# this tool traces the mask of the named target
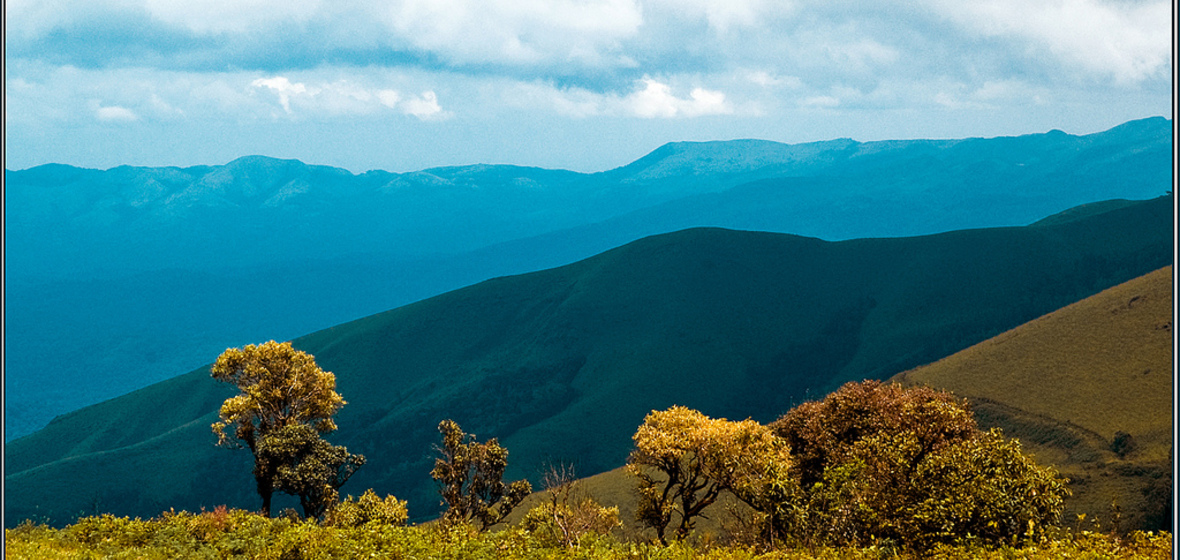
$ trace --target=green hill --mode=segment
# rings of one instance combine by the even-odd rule
[[[972,400],[981,425],[1002,427],[1007,435],[1021,439],[1042,462],[1053,464],[1070,479],[1074,496],[1067,502],[1067,521],[1079,513],[1111,523],[1111,503],[1119,504],[1126,527],[1171,528],[1171,459],[1173,452],[1173,274],[1170,266],[1112,288],[971,347],[939,361],[898,375],[895,380],[946,389]]]
[[[848,380],[883,378],[940,358],[1099,291],[1170,263],[1172,198],[1166,197],[1046,225],[962,231],[923,237],[830,242],[781,234],[695,229],[647,238],[565,267],[489,281],[299,338],[294,342],[337,375],[339,392],[348,400],[331,440],[370,459],[343,490],[355,494],[368,487],[409,500],[412,516],[430,517],[439,502],[428,474],[439,420],[450,417],[481,438],[498,437],[511,451],[509,476],[537,476],[549,463],[570,463],[583,475],[606,471],[623,463],[635,428],[649,410],[682,403],[713,416],[771,421],[795,403],[823,395]],[[218,386],[202,369],[58,418],[43,430],[7,445],[6,511],[9,521],[37,515],[59,523],[85,511],[151,516],[166,508],[257,507],[246,452],[215,449],[209,426],[230,388]]]
[[[1106,290],[930,364],[894,376],[892,381],[948,389],[971,400],[983,427],[1002,427],[1007,435],[1017,437],[1042,463],[1053,465],[1071,479],[1072,496],[1067,500],[1066,524],[1072,526],[1078,513],[1086,513],[1088,520],[1110,524],[1110,503],[1120,504],[1123,529],[1170,529],[1170,478],[1167,474],[1172,448],[1172,343],[1173,275],[1171,265]],[[578,480],[578,490],[602,504],[619,506],[624,534],[639,531],[634,522],[636,480],[620,468]],[[725,507],[711,506],[697,530],[716,534],[728,519]],[[518,521],[528,508],[546,498],[544,492],[536,492],[510,518]],[[1118,432],[1130,434],[1132,444],[1120,454],[1112,450]],[[1080,213],[1071,212],[1053,219],[1054,224]]]

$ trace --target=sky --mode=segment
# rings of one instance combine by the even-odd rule
[[[859,140],[1009,136],[1060,129],[1073,134],[1094,133],[1134,119],[1173,115],[1172,2],[1150,0],[586,0],[12,0],[5,2],[5,169],[21,169],[52,162],[86,167],[219,165],[248,154],[294,159],[361,172],[374,169],[404,172],[439,166],[499,163],[596,172],[624,165],[667,142],[756,138],[792,143],[848,138]]]

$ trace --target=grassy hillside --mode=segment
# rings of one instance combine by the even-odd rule
[[[1173,453],[1173,272],[1170,266],[1112,288],[926,366],[897,375],[896,380],[947,389],[972,400],[980,423],[1003,428],[1008,435],[1020,438],[1041,461],[1055,464],[1072,482],[1074,496],[1068,503],[1067,518],[1081,512],[1110,521],[1112,501],[1121,507],[1126,525],[1154,528],[1170,527],[1171,493],[1171,460]]]
[[[428,475],[438,421],[450,417],[481,438],[499,437],[511,452],[509,476],[537,476],[550,463],[570,463],[582,474],[600,473],[623,463],[635,428],[649,410],[681,403],[713,416],[770,421],[798,402],[823,395],[849,379],[883,378],[932,361],[1104,289],[1170,263],[1172,200],[1166,197],[1050,225],[965,231],[916,238],[870,239],[833,243],[790,235],[699,229],[648,238],[566,267],[490,281],[296,339],[296,346],[314,354],[323,367],[337,373],[339,390],[349,402],[331,439],[370,459],[343,490],[356,493],[368,487],[409,500],[412,516],[431,516],[439,500]],[[214,448],[209,426],[228,389],[214,384],[205,368],[59,418],[40,432],[11,442],[7,448],[6,511],[11,521],[42,515],[58,523],[94,509],[122,514],[153,515],[166,508],[257,507],[246,454]]]
[[[1002,427],[1009,436],[1018,437],[1041,462],[1055,466],[1072,479],[1073,496],[1067,501],[1065,524],[1072,527],[1078,513],[1086,513],[1089,520],[1110,524],[1110,504],[1116,500],[1122,509],[1124,528],[1167,528],[1163,504],[1148,499],[1152,493],[1167,488],[1170,478],[1164,476],[1172,447],[1172,269],[1171,265],[1106,290],[930,364],[897,375],[892,380],[912,385],[927,385],[951,390],[972,400],[982,425]],[[579,480],[577,490],[603,504],[619,506],[624,535],[634,531],[635,479],[619,468]],[[728,518],[724,507],[713,506],[698,530],[717,534]],[[1121,457],[1110,448],[1119,430],[1132,435],[1133,447]],[[546,496],[538,491],[512,517],[516,519]]]

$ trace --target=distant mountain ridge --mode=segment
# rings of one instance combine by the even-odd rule
[[[1102,133],[1079,136],[1056,132],[1008,138],[861,142],[841,140],[792,145],[756,140],[671,143],[619,169],[590,174],[503,165],[475,165],[396,173],[373,171],[357,174],[329,167],[251,155],[225,165],[159,168],[121,167],[100,171],[53,165],[5,173],[6,344],[6,440],[44,425],[51,417],[186,371],[225,348],[263,339],[291,337],[495,277],[565,265],[644,237],[698,226],[798,234],[829,240],[922,235],[967,228],[1024,225],[1074,206],[1116,198],[1143,201],[1171,189],[1171,120],[1157,118],[1131,122]]]
[[[511,451],[511,476],[536,476],[548,463],[573,463],[583,476],[617,467],[625,458],[632,434],[647,411],[681,403],[714,416],[771,420],[796,402],[822,394],[851,379],[882,378],[937,359],[1113,285],[1170,263],[1173,198],[1164,197],[1038,226],[960,231],[921,237],[828,242],[800,236],[704,228],[650,237],[565,267],[492,280],[301,337],[294,342],[337,375],[339,390],[348,401],[332,440],[370,459],[344,490],[355,493],[369,487],[407,499],[416,518],[430,517],[438,500],[428,474],[437,421],[450,417],[481,437],[498,437]],[[60,417],[43,430],[8,443],[5,507],[9,519],[43,515],[58,522],[94,506],[117,514],[154,515],[166,508],[255,507],[247,453],[215,449],[209,428],[221,400],[232,393],[201,369]]]
[[[690,196],[722,192],[739,185],[772,178],[833,177],[871,185],[870,196],[903,202],[916,195],[945,198],[947,186],[965,178],[981,185],[986,193],[958,192],[958,196],[1020,196],[1028,193],[1014,184],[1061,174],[1073,178],[1098,174],[1072,183],[1077,192],[1055,185],[1042,185],[1042,197],[1057,198],[1056,207],[1029,209],[1037,217],[1088,202],[1116,198],[1142,199],[1160,195],[1171,178],[1161,164],[1171,162],[1171,120],[1155,118],[1125,124],[1097,135],[1073,136],[1059,131],[1011,138],[861,142],[841,140],[791,145],[752,140],[667,144],[629,165],[596,174],[501,165],[478,165],[430,169],[400,174],[374,170],[356,176],[346,170],[258,156],[243,157],[221,166],[149,168],[122,166],[103,171],[48,165],[21,171],[6,171],[6,244],[15,275],[56,276],[64,258],[95,269],[144,270],[167,268],[217,268],[235,260],[223,251],[192,249],[213,244],[254,246],[250,264],[374,252],[396,255],[454,254],[502,242],[588,224]],[[832,201],[827,196],[808,192],[813,208]],[[783,231],[832,239],[826,231]],[[1009,221],[990,225],[1021,225],[1028,214]],[[885,232],[860,231],[850,237],[876,236]],[[866,193],[836,192],[837,200]],[[318,236],[299,234],[312,227]]]

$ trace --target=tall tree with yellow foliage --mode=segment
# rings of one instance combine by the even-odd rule
[[[218,436],[218,444],[230,448],[248,447],[255,458],[254,475],[264,514],[270,516],[271,502],[280,468],[288,462],[272,456],[267,451],[273,447],[264,445],[264,438],[295,426],[308,426],[321,434],[336,430],[333,417],[346,402],[335,390],[336,381],[334,375],[321,369],[310,354],[294,349],[289,342],[278,343],[273,340],[262,344],[228,349],[219,356],[211,370],[213,379],[233,384],[239,388],[239,394],[226,400],[220,408],[220,420],[212,425],[213,432]]]

